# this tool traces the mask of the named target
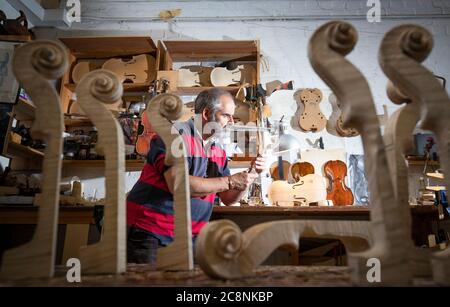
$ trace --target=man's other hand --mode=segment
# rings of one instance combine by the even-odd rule
[[[264,156],[259,156],[255,159],[254,163],[255,171],[259,174],[264,171],[265,167],[265,161],[266,161]]]
[[[231,183],[231,189],[234,189],[242,191],[246,190],[254,181],[258,176],[258,174],[256,173],[249,173],[245,171],[244,172],[240,172],[235,174],[231,176],[230,177],[229,179]]]

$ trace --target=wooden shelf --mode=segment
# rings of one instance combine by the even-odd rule
[[[124,92],[148,92],[150,85],[151,84],[137,83],[124,83],[123,86]],[[76,88],[76,84],[70,83],[65,83],[64,86],[69,90],[72,92],[75,92]]]
[[[41,159],[44,157],[44,153],[40,151],[27,146],[26,146],[12,142],[8,142],[6,154],[9,156],[14,157],[27,157],[31,159]]]
[[[130,36],[122,37],[118,36],[116,37],[75,37],[59,38],[68,48],[72,55],[79,59],[86,58],[108,58],[143,54],[147,53],[156,56],[157,49],[155,44],[150,37],[138,36]]]
[[[33,121],[35,117],[35,115],[36,107],[29,101],[19,98],[18,102],[14,107],[13,113],[15,114],[15,118],[19,121]]]
[[[258,54],[259,44],[257,40],[177,40],[164,40],[162,42],[171,58],[174,62],[195,61],[209,61],[213,60],[218,61],[225,61],[248,57],[252,57],[255,62]]]
[[[101,168],[105,166],[105,160],[63,160],[63,167],[67,168],[68,167],[74,167],[78,168],[82,167],[91,168]],[[126,170],[127,172],[132,171],[141,171],[146,161],[142,160],[126,160]]]
[[[28,42],[32,40],[31,35],[0,35],[0,41],[18,42]]]
[[[93,125],[90,119],[86,117],[71,118],[65,116],[64,121],[66,128],[69,127],[85,126],[89,126]]]
[[[408,159],[408,165],[415,166],[424,166],[426,161],[424,160],[412,160]],[[440,166],[440,165],[439,161],[428,161],[428,166]]]
[[[197,95],[201,92],[212,88],[214,87],[178,87],[176,91],[171,91],[171,93],[178,95]],[[228,91],[232,94],[236,94],[240,87],[236,86],[229,86],[227,87],[217,87]]]

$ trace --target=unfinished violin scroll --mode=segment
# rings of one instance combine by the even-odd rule
[[[120,273],[126,271],[126,223],[124,174],[125,170],[125,154],[122,128],[112,112],[108,109],[108,105],[116,104],[121,98],[124,89],[117,76],[111,71],[101,69],[90,72],[82,77],[76,89],[77,99],[80,106],[98,130],[98,141],[97,146],[103,151],[105,158],[105,185],[104,228],[100,242],[83,247],[80,251],[80,260],[82,264],[82,270],[87,273]]]
[[[254,269],[270,256],[274,250],[281,246],[291,246],[297,248],[300,236],[312,237],[339,238],[345,246],[347,251],[351,253],[366,248],[370,238],[367,221],[343,221],[291,220],[267,222],[253,226],[242,233],[238,226],[234,222],[227,220],[217,220],[209,223],[201,230],[196,242],[196,258],[203,271],[212,278],[231,279],[252,275]]]
[[[411,229],[403,224],[401,211],[402,207],[397,201],[394,195],[392,182],[389,173],[384,145],[381,135],[379,122],[369,86],[366,80],[357,68],[344,58],[355,46],[357,38],[356,30],[349,24],[344,22],[334,21],[321,26],[312,36],[308,49],[308,55],[313,68],[336,95],[342,106],[342,116],[344,128],[356,128],[361,135],[363,143],[365,159],[365,170],[368,180],[370,194],[371,214],[370,230],[373,238],[373,243],[367,251],[349,256],[349,264],[353,271],[353,281],[366,282],[367,262],[368,258],[376,258],[381,261],[383,268],[383,282],[397,282],[408,283],[412,281],[412,268],[409,253],[413,247],[411,236]]]
[[[338,238],[344,243],[349,254],[364,251],[367,247],[364,241],[370,243],[372,247],[366,254],[359,253],[356,262],[351,265],[358,281],[367,281],[367,258],[381,256],[383,263],[383,280],[388,282],[396,279],[398,274],[401,280],[409,280],[407,275],[410,269],[408,261],[404,261],[404,241],[408,242],[410,228],[406,233],[401,226],[401,221],[397,220],[395,199],[392,192],[392,186],[384,174],[388,173],[378,120],[368,85],[357,69],[336,52],[329,47],[334,39],[338,50],[349,52],[355,44],[356,32],[349,24],[335,22],[324,25],[315,32],[309,47],[309,54],[311,62],[318,73],[328,83],[340,100],[345,101],[344,108],[348,114],[344,116],[344,121],[348,121],[348,125],[357,128],[362,135],[366,153],[369,161],[365,164],[370,175],[369,185],[374,196],[371,222],[358,221],[315,221],[301,220],[267,222],[249,228],[242,234],[228,221],[213,221],[202,229],[197,240],[196,255],[202,269],[211,276],[222,278],[234,278],[247,275],[281,245],[297,246],[300,236],[321,236],[329,238]],[[386,252],[391,250],[396,252],[392,255]],[[385,219],[389,225],[382,223]],[[387,207],[383,207],[385,202]]]
[[[169,166],[175,166],[173,201],[174,211],[174,241],[166,247],[158,248],[157,257],[157,269],[164,269],[193,270],[192,236],[191,213],[190,200],[189,175],[185,158],[187,155],[184,143],[182,137],[172,125],[171,121],[175,121],[183,115],[183,102],[178,96],[165,93],[155,97],[150,101],[146,112],[151,121],[152,126],[164,142],[166,148],[165,155],[165,164]]]
[[[436,136],[439,148],[438,152],[444,175],[444,183],[447,189],[450,190],[450,123],[448,119],[450,115],[450,99],[447,93],[435,76],[420,63],[426,59],[433,47],[433,40],[431,34],[422,27],[414,25],[402,25],[394,28],[385,35],[380,50],[379,56],[381,67],[390,80],[415,103],[420,103],[421,116],[420,120],[421,128],[432,131]],[[432,265],[434,281],[450,284],[450,248],[433,255]]]
[[[35,120],[31,128],[31,135],[37,139],[45,140],[46,146],[42,167],[42,192],[35,200],[35,205],[39,207],[38,219],[36,229],[31,241],[21,246],[6,251],[3,256],[0,277],[7,279],[13,279],[43,277],[52,277],[54,272],[59,204],[59,184],[61,175],[62,135],[64,128],[63,118],[59,96],[50,80],[59,79],[68,68],[68,63],[66,50],[59,42],[42,40],[28,43],[17,48],[14,53],[13,66],[14,73],[18,81],[33,101],[36,106]]]

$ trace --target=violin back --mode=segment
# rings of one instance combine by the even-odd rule
[[[214,68],[211,72],[211,82],[213,86],[225,86],[236,85],[240,84],[241,80],[241,69],[244,69],[243,68],[242,64],[235,69],[233,70],[228,70],[227,68],[223,67],[218,67]]]
[[[333,201],[333,206],[342,206],[353,205],[354,199],[353,193],[349,187],[345,183],[345,178],[347,175],[347,167],[345,163],[339,160],[325,162],[324,169],[325,174],[329,181],[329,187],[327,191],[327,199]]]
[[[119,58],[113,58],[107,61],[103,64],[102,68],[109,70],[115,73],[119,78],[122,83],[148,83],[154,81],[156,77],[156,63],[155,58],[150,55],[146,54],[142,54],[137,56],[133,56],[131,60],[126,60]]]
[[[138,136],[137,141],[135,147],[136,147],[136,151],[139,155],[146,156],[147,156],[148,153],[150,149],[150,144],[153,137],[157,134],[152,127],[148,119],[148,117],[147,112],[143,112],[142,115],[141,123],[144,127],[144,130],[142,134]]]
[[[353,128],[344,128],[343,126],[342,111],[340,107],[340,102],[338,101],[336,96],[332,93],[329,97],[330,104],[332,105],[332,113],[328,120],[326,127],[327,127],[327,131],[331,134],[338,136],[345,137],[351,137],[359,135],[358,131]]]
[[[213,69],[213,67],[202,66],[198,65],[186,65],[188,66],[183,66],[179,68],[182,69],[186,69],[197,74],[198,74],[199,78],[200,86],[205,87],[210,87],[214,86],[211,83],[210,76]]]
[[[82,77],[91,71],[93,71],[95,69],[95,65],[92,63],[88,61],[80,61],[82,62],[78,62],[74,67],[72,71],[72,78],[73,82],[77,84],[81,79]]]
[[[272,205],[285,206],[294,206],[295,201],[306,205],[312,203],[320,202],[325,200],[327,196],[326,186],[323,177],[317,174],[310,174],[303,177],[296,183],[290,184],[283,180],[279,180],[275,181],[269,186],[268,195],[269,200]]]
[[[198,72],[194,72],[188,69],[179,69],[178,72],[178,86],[181,87],[192,87],[201,86],[200,81],[200,76]]]
[[[277,162],[272,163],[272,164],[270,167],[270,173],[273,180],[285,180],[288,176],[289,169],[291,165],[288,161],[284,160],[282,160],[282,164],[283,172],[285,178],[281,178],[280,179],[278,167],[279,169],[279,163]]]
[[[309,131],[316,132],[323,130],[326,126],[327,120],[325,116],[321,111],[319,105],[322,100],[322,92],[318,89],[302,89],[299,95],[294,95],[294,97],[299,97],[304,107],[299,119],[299,127],[305,131]]]
[[[315,170],[314,171],[314,167],[311,163],[307,162],[295,162],[291,167],[290,172],[291,170],[292,179],[293,177],[297,183],[302,177],[303,177],[310,174],[314,174]]]

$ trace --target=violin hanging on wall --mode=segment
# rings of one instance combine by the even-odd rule
[[[332,106],[332,113],[327,123],[327,131],[332,134],[343,137],[351,137],[358,136],[359,132],[353,128],[344,128],[343,126],[342,111],[340,107],[340,103],[332,92],[329,97],[329,101]]]
[[[333,161],[329,161],[324,164],[324,170],[325,174],[329,181],[329,187],[327,191],[327,199],[333,201],[333,206],[344,206],[353,205],[354,199],[353,193],[349,187],[345,183],[345,178],[347,175],[347,167],[345,163],[339,160],[335,160]]]
[[[321,111],[319,105],[322,100],[323,96],[321,90],[314,88],[316,89],[302,89],[299,93],[295,93],[293,98],[300,99],[296,102],[304,105],[303,111],[300,115],[299,120],[299,127],[305,131],[317,132],[322,130],[326,127],[327,120],[325,116]]]

